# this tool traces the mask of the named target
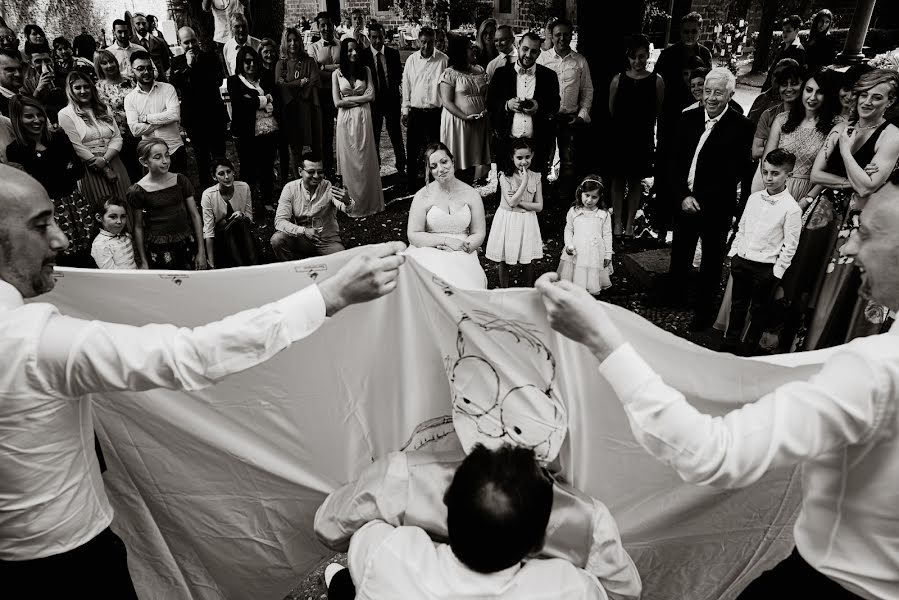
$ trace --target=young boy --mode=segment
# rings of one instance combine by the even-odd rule
[[[795,164],[795,154],[779,148],[767,153],[761,167],[765,190],[754,193],[749,197],[729,254],[731,258],[731,274],[733,281],[730,320],[721,351],[747,356],[755,354],[759,340],[766,324],[774,290],[788,268],[795,253],[801,230],[801,209],[786,188],[786,182]],[[750,324],[742,345],[739,340],[751,305]]]

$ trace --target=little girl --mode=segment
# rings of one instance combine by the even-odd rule
[[[576,201],[567,214],[564,235],[565,247],[562,254],[558,272],[559,276],[587,289],[590,293],[595,295],[611,286],[610,277],[612,273],[612,219],[604,195],[605,187],[597,175],[588,175],[576,190]]]
[[[494,216],[485,252],[487,259],[498,263],[499,286],[503,288],[509,287],[509,265],[525,264],[526,286],[534,286],[534,270],[532,261],[541,259],[543,244],[536,213],[542,211],[543,205],[541,174],[529,170],[534,151],[527,140],[515,140],[512,144],[512,162],[507,172],[500,174],[500,204]]]
[[[96,213],[96,218],[102,229],[93,241],[91,249],[91,255],[100,269],[111,269],[115,270],[132,269],[137,269],[132,237],[130,233],[126,231],[128,216],[127,209],[124,201],[114,197],[108,197],[104,199],[102,209]]]

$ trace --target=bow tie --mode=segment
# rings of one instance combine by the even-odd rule
[[[761,195],[762,200],[772,205],[776,204],[779,199],[776,194],[772,196],[763,191]]]
[[[534,67],[529,68],[519,67],[518,71],[520,75],[534,74]]]

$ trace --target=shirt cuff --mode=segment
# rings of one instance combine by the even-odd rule
[[[589,110],[581,109],[583,110],[579,111],[578,115],[584,122],[589,123],[591,122],[590,113],[589,115]]]
[[[788,268],[778,263],[773,266],[773,275],[778,279],[782,279],[787,269]]]
[[[326,308],[324,300],[317,285],[313,284],[302,290],[286,297],[275,303],[282,316],[291,343],[301,339],[311,334],[323,324],[326,318]]]
[[[622,404],[627,404],[635,394],[636,390],[644,386],[647,380],[658,376],[653,370],[642,358],[631,345],[626,343],[615,350],[599,365],[599,373],[609,382]]]
[[[732,258],[733,257],[737,255],[737,250],[735,246],[735,244],[727,254],[727,256]]]

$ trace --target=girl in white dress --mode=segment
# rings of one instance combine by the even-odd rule
[[[595,295],[611,286],[610,276],[613,272],[612,261],[612,237],[611,216],[605,196],[605,187],[597,175],[588,175],[576,190],[576,201],[567,214],[564,235],[565,247],[562,254],[558,272],[560,278],[571,281]]]
[[[532,261],[541,259],[543,255],[543,244],[536,213],[543,209],[541,174],[529,170],[533,155],[533,148],[527,140],[517,138],[512,145],[512,160],[508,170],[499,176],[500,192],[500,204],[494,216],[485,252],[486,258],[498,263],[499,286],[503,288],[509,287],[509,265],[524,264],[526,287],[534,286],[534,270]]]

